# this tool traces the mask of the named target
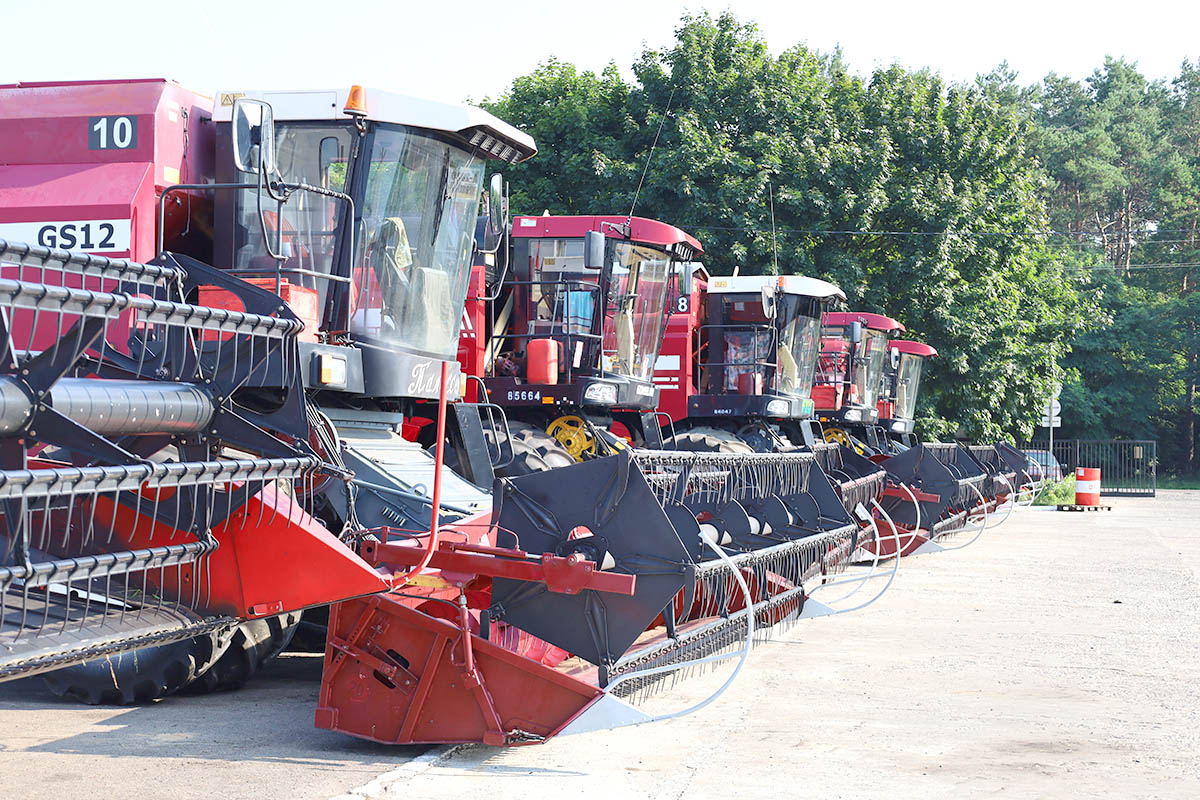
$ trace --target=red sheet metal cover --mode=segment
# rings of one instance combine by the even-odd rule
[[[935,357],[939,354],[932,346],[919,342],[908,340],[892,340],[889,344],[890,347],[895,349],[899,352],[925,357]]]
[[[135,209],[140,206],[149,214],[153,207],[153,186],[152,165],[145,163],[110,163],[106,164],[0,165],[0,238],[111,256],[129,256],[138,232],[134,231]],[[153,240],[154,219],[141,220],[142,236]]]
[[[826,312],[824,316],[824,324],[830,326],[845,326],[856,320],[870,329],[892,332],[905,332],[905,326],[897,320],[881,314],[862,312]]]

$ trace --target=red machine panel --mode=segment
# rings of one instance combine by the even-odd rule
[[[155,255],[158,195],[167,186],[183,182],[205,183],[212,177],[212,126],[203,123],[211,118],[211,101],[166,80],[145,80],[10,84],[0,88],[0,238],[111,256],[148,260]],[[168,204],[167,239],[185,229],[189,215],[188,197],[179,194],[180,202]],[[208,200],[197,194],[195,203]]]

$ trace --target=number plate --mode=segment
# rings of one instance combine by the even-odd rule
[[[72,221],[0,223],[0,238],[10,241],[18,241],[50,248],[103,254],[130,252],[131,224],[129,219]]]
[[[103,116],[101,117],[88,117],[88,150],[125,150],[136,149],[138,140],[137,117],[133,116]]]

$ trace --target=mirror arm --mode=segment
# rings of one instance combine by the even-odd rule
[[[288,259],[281,255],[282,248],[282,222],[277,211],[276,230],[276,246],[273,250],[270,240],[270,236],[263,209],[263,201],[264,177],[260,168],[258,175],[258,182],[256,194],[257,213],[263,238],[263,244],[269,256],[280,264]],[[280,203],[279,208],[282,209],[282,203],[272,192],[271,197]],[[277,291],[279,281],[277,271]],[[269,185],[269,179],[264,182]],[[266,189],[269,194],[271,189]]]

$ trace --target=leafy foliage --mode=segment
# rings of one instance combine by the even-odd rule
[[[1034,505],[1041,506],[1054,506],[1062,504],[1075,504],[1075,478],[1074,474],[1068,474],[1065,479],[1055,482],[1044,488],[1035,500]]]
[[[1034,86],[1021,86],[1006,64],[970,85],[945,83],[936,73],[888,67],[863,78],[845,68],[839,53],[820,54],[799,44],[773,57],[756,27],[729,14],[684,16],[670,47],[643,51],[627,83],[613,64],[597,75],[552,59],[486,105],[536,136],[542,153],[511,173],[517,212],[637,214],[671,222],[701,238],[713,273],[802,273],[833,280],[846,290],[851,308],[885,312],[939,350],[922,387],[923,436],[1029,437],[1055,377],[1066,377],[1064,436],[1161,438],[1164,457],[1184,467],[1194,462],[1197,350],[1195,278],[1191,269],[1141,270],[1140,263],[1200,263],[1200,66],[1185,65],[1174,83],[1148,81],[1128,61],[1110,60],[1084,83],[1052,74]]]
[[[1200,67],[1184,63],[1174,82],[1148,81],[1127,61],[1109,59],[1083,83],[1050,74],[1041,84],[1007,96],[1010,105],[1027,113],[1034,122],[1030,149],[1043,162],[1048,178],[1045,200],[1054,228],[1068,233],[1065,240],[1080,262],[1094,265],[1085,271],[1101,305],[1096,326],[1075,340],[1072,354],[1064,362],[1068,376],[1062,399],[1065,435],[1092,438],[1154,438],[1160,440],[1160,457],[1169,470],[1196,471],[1196,406],[1199,300],[1195,294],[1197,264],[1200,260]]]

